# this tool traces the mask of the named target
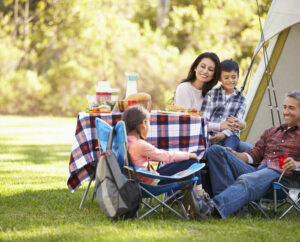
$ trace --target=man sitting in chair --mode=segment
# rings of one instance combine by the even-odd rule
[[[271,187],[273,182],[279,179],[283,171],[285,173],[280,182],[288,187],[300,188],[300,176],[293,173],[292,170],[300,167],[300,90],[287,93],[285,97],[283,114],[285,123],[278,127],[273,127],[265,131],[253,148],[241,153],[232,150],[218,145],[214,145],[209,148],[206,153],[209,167],[209,173],[212,185],[213,197],[209,202],[211,213],[214,209],[219,213],[222,218],[226,218],[251,201],[259,199]],[[285,160],[282,169],[279,168],[278,159],[278,154],[286,154],[289,156]],[[258,165],[257,167],[251,165]]]

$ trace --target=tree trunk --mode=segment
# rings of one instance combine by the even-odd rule
[[[19,0],[15,0],[14,5],[14,21],[15,27],[14,32],[13,41],[16,42],[18,34],[18,21],[19,17],[18,19],[19,4]]]
[[[159,0],[159,3],[157,15],[157,27],[160,28],[162,27],[165,19],[169,11],[170,5],[170,0]]]

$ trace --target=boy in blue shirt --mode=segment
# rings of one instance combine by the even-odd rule
[[[231,60],[223,60],[220,66],[221,70],[220,81],[222,85],[215,87],[208,92],[204,99],[201,110],[203,113],[202,115],[207,118],[211,122],[221,122],[227,119],[233,119],[237,118],[242,120],[245,112],[246,106],[246,100],[244,96],[236,87],[238,82],[239,74],[239,66],[235,61]],[[225,131],[219,132],[214,132],[210,134],[214,136],[210,139],[212,143],[218,143],[226,147],[229,147],[233,150],[237,150],[240,142],[239,131],[223,130]]]

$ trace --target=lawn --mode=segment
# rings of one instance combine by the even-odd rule
[[[91,202],[91,191],[82,209],[78,209],[82,197],[87,184],[85,184],[74,193],[69,192],[66,182],[68,177],[68,163],[76,125],[76,118],[0,116],[0,241],[144,241],[148,240],[155,241],[300,241],[300,216],[293,212],[281,220],[272,219],[268,221],[257,213],[248,218],[236,217],[230,217],[225,220],[215,218],[210,220],[202,221],[186,221],[178,219],[170,214],[160,215],[153,215],[143,220],[112,221],[104,216],[96,201]]]

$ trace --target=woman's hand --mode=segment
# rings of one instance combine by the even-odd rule
[[[218,143],[227,137],[226,136],[224,133],[216,131],[214,131],[212,132],[216,135],[210,138],[209,139],[212,144],[214,144]]]
[[[283,169],[288,171],[293,170],[297,168],[300,168],[300,162],[295,161],[292,157],[288,157],[284,162]]]
[[[196,153],[189,153],[189,159],[196,159],[199,163],[199,159]]]

